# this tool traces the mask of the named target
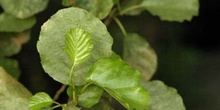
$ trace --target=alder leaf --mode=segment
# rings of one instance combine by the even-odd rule
[[[131,66],[138,70],[142,75],[142,77],[143,81],[150,80],[154,73],[155,73],[157,66],[157,57],[155,52],[151,47],[147,41],[142,37],[135,33],[129,33],[131,34],[127,34],[127,35],[124,39],[124,44],[123,59]]]
[[[89,85],[87,88],[80,93],[79,92],[78,100],[78,104],[84,107],[89,108],[98,103],[100,99],[101,95],[102,97],[103,89],[95,85]]]
[[[31,28],[36,22],[36,18],[34,17],[32,17],[24,19],[20,19],[13,16],[7,13],[1,13],[0,16],[0,32],[21,32]]]
[[[40,110],[42,108],[50,106],[53,102],[54,102],[48,94],[43,92],[38,92],[40,93],[37,93],[29,99],[29,105],[28,106],[30,110]]]
[[[101,87],[125,107],[130,110],[148,110],[149,106],[149,96],[147,91],[140,84],[141,79],[141,75],[137,70],[133,69],[123,61],[118,57],[118,56],[114,55],[113,56],[109,58],[105,58],[101,59],[94,64],[91,68],[87,75],[87,82],[90,83],[97,85]]]
[[[105,18],[110,12],[113,6],[113,1],[111,0],[75,0],[75,2],[73,6],[76,7],[82,8],[93,14],[97,17],[101,19]]]
[[[158,80],[153,80],[155,81],[151,81],[144,84],[144,87],[147,89],[149,93],[151,98],[150,103],[150,110],[185,110],[185,105],[184,107],[183,101],[180,95],[178,94],[176,89],[171,87],[166,86],[164,83]]]
[[[71,28],[69,32],[67,32],[65,42],[66,46],[65,51],[71,60],[71,61],[73,65],[73,66],[77,65],[82,62],[87,58],[89,57],[90,53],[91,52],[93,48],[93,44],[91,40],[91,35],[87,32],[84,30],[80,28],[73,28],[72,30]]]
[[[39,12],[43,11],[47,6],[49,0],[0,0],[0,3],[5,12],[6,12],[12,15],[22,19],[30,17]]]
[[[110,56],[112,53],[111,47],[113,42],[112,38],[108,32],[104,24],[97,18],[93,15],[83,9],[76,8],[72,6],[71,8],[67,8],[59,10],[56,14],[51,17],[48,21],[44,23],[41,29],[39,40],[37,43],[37,48],[40,55],[42,65],[46,73],[47,73],[55,80],[64,84],[68,84],[69,79],[69,75],[72,65],[72,63],[69,57],[65,51],[66,46],[65,41],[66,37],[65,36],[68,31],[73,28],[79,28],[84,30],[91,35],[91,40],[93,44],[93,48],[91,51],[89,56],[82,62],[74,67],[72,80],[74,84],[79,86],[85,84],[85,75],[94,62],[101,58]]]
[[[20,72],[17,60],[12,59],[8,58],[0,58],[0,66],[1,66],[6,70],[8,74],[10,74],[13,78],[18,79],[19,75],[20,77]]]
[[[28,97],[29,99],[32,95],[23,85],[13,78],[1,67],[0,68],[0,110],[28,110]]]
[[[141,5],[147,9],[151,14],[159,16],[161,19],[162,20],[175,21],[184,22],[182,21],[186,20],[190,21],[191,20],[193,16],[197,16],[198,15],[199,7],[199,1],[197,0],[144,0],[142,4]]]

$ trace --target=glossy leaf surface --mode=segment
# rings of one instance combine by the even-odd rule
[[[142,75],[142,79],[144,80],[148,80],[152,77],[156,70],[157,64],[157,57],[154,51],[150,46],[148,42],[143,38],[137,34],[133,33],[131,34],[127,34],[127,35],[124,39],[124,46],[123,59],[131,66],[137,69]]]
[[[45,9],[47,5],[49,0],[0,0],[0,3],[5,12],[6,12],[12,15],[17,17],[18,18],[22,18],[22,19],[30,17],[39,12],[44,10]]]
[[[65,42],[66,46],[65,51],[71,60],[73,66],[77,65],[82,62],[87,58],[89,57],[90,53],[91,52],[93,48],[93,44],[91,40],[91,35],[87,32],[84,30],[80,28],[73,28],[72,30],[71,28],[69,32],[67,32]]]
[[[198,15],[199,7],[199,1],[197,0],[144,0],[144,3],[143,1],[142,6],[146,7],[146,8],[151,14],[159,16],[162,19],[160,20],[177,21],[181,22],[185,20],[191,21],[189,20],[191,20],[193,16],[197,16]]]
[[[0,13],[0,32],[21,32],[31,28],[35,23],[36,21],[35,17],[32,17],[24,19],[20,19],[15,17],[11,15],[6,13],[2,13],[1,15]]]
[[[112,38],[108,32],[104,24],[97,18],[92,15],[86,11],[82,9],[72,7],[70,8],[63,9],[59,11],[54,15],[45,23],[43,25],[41,29],[40,36],[39,40],[37,44],[38,52],[40,53],[41,61],[42,64],[45,71],[53,78],[57,81],[58,81],[64,84],[67,84],[70,70],[71,70],[72,64],[68,56],[65,51],[66,44],[65,43],[65,36],[68,31],[73,28],[80,28],[84,30],[90,34],[91,35],[91,39],[93,43],[93,50],[92,50],[90,55],[89,56],[86,60],[75,67],[74,68],[73,75],[72,79],[76,85],[81,85],[85,84],[85,73],[87,72],[94,62],[101,58],[110,56],[112,53],[111,47],[113,42]]]
[[[148,110],[149,106],[149,99],[148,92],[140,85],[141,75],[138,71],[133,69],[129,66],[117,56],[113,56],[110,58],[105,58],[101,59],[95,63],[93,67],[90,70],[87,75],[87,82],[92,83],[101,87],[118,101],[125,107],[130,110]]]
[[[145,84],[145,86],[148,90],[151,98],[150,103],[150,109],[153,110],[185,110],[185,105],[184,107],[183,101],[180,95],[178,94],[176,89],[171,87],[166,86],[163,82],[156,80],[154,81],[152,81]]]
[[[113,1],[111,0],[75,0],[75,2],[73,6],[77,7],[82,8],[93,14],[97,17],[101,19],[105,18],[110,12],[113,6]]]
[[[28,106],[30,110],[40,110],[42,108],[50,106],[53,102],[53,101],[50,96],[46,93],[42,92],[38,92],[40,93],[37,93],[29,99],[29,105]]]

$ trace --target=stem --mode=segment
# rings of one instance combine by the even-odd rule
[[[115,16],[115,13],[117,9],[115,8],[113,8],[108,17],[104,20],[104,23],[107,27],[109,25],[112,20],[112,17]]]
[[[61,87],[56,93],[53,98],[54,101],[58,100],[60,95],[65,91],[66,85],[62,85]]]
[[[113,18],[114,20],[117,24],[122,32],[122,33],[125,37],[127,34],[127,33],[124,27],[121,22],[120,22],[118,18],[114,17]]]
[[[69,85],[73,86],[74,89],[74,85],[72,80],[73,72],[75,64],[73,64],[70,71],[69,76]]]
[[[123,15],[128,12],[136,9],[143,8],[145,6],[139,5],[135,5],[130,7],[129,7],[125,9],[120,12],[120,15]]]

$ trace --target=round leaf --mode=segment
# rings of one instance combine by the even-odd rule
[[[75,0],[75,2],[73,6],[85,9],[86,10],[93,14],[97,17],[101,19],[105,18],[110,12],[113,6],[113,1],[111,0]]]
[[[0,13],[0,32],[21,32],[25,30],[29,29],[34,25],[36,21],[35,17],[32,17],[24,19],[20,19],[15,17],[11,15],[6,13],[2,13],[1,15]]]
[[[111,47],[113,42],[112,38],[108,32],[104,24],[97,18],[92,15],[86,11],[82,9],[72,7],[70,8],[63,9],[59,11],[54,15],[45,23],[43,25],[41,29],[40,36],[39,40],[37,44],[38,52],[40,53],[41,61],[42,64],[45,71],[53,78],[57,81],[58,81],[64,84],[68,84],[69,73],[71,69],[72,65],[72,63],[65,51],[66,44],[65,43],[65,37],[66,33],[70,31],[70,29],[75,28],[80,28],[84,30],[90,34],[93,44],[93,50],[92,50],[90,55],[89,56],[86,60],[75,67],[74,68],[73,75],[72,79],[73,79],[75,85],[81,85],[85,84],[85,73],[87,72],[94,62],[101,58],[110,56],[112,53]]]
[[[36,94],[29,99],[29,106],[28,104],[29,110],[40,110],[42,108],[50,106],[53,102],[53,101],[49,95],[43,92],[40,92]]]
[[[185,20],[191,20],[193,16],[197,16],[198,15],[199,7],[199,1],[197,0],[144,0],[144,1],[141,5],[146,8],[149,12],[160,17],[163,20],[173,21],[177,21],[181,22]]]
[[[154,51],[150,46],[146,40],[137,34],[133,33],[134,34],[127,34],[127,35],[124,39],[124,44],[123,59],[131,66],[137,69],[141,74],[142,72],[142,77],[143,81],[151,79],[156,70],[157,64],[157,57]]]
[[[39,12],[44,10],[46,7],[48,3],[48,0],[0,0],[0,5],[1,3],[3,10],[4,8],[4,11],[12,15],[17,17],[18,18],[26,18],[30,17]]]
[[[151,98],[150,102],[150,106],[151,110],[185,110],[185,109],[182,98],[181,97],[177,92],[177,90],[171,87],[166,86],[163,82],[156,80],[155,81],[147,82],[145,85],[145,87],[149,92]]]
[[[87,79],[88,83],[92,83],[101,87],[118,101],[125,107],[130,110],[148,110],[149,106],[149,97],[148,93],[140,84],[141,77],[140,73],[136,70],[133,69],[129,66],[123,61],[116,56],[117,57],[113,56],[110,58],[105,58],[101,59],[95,63],[93,67],[90,70],[87,75]]]

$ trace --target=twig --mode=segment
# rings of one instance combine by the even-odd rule
[[[56,93],[53,98],[54,101],[58,100],[61,94],[65,91],[66,87],[66,85],[62,85],[58,91]]]

